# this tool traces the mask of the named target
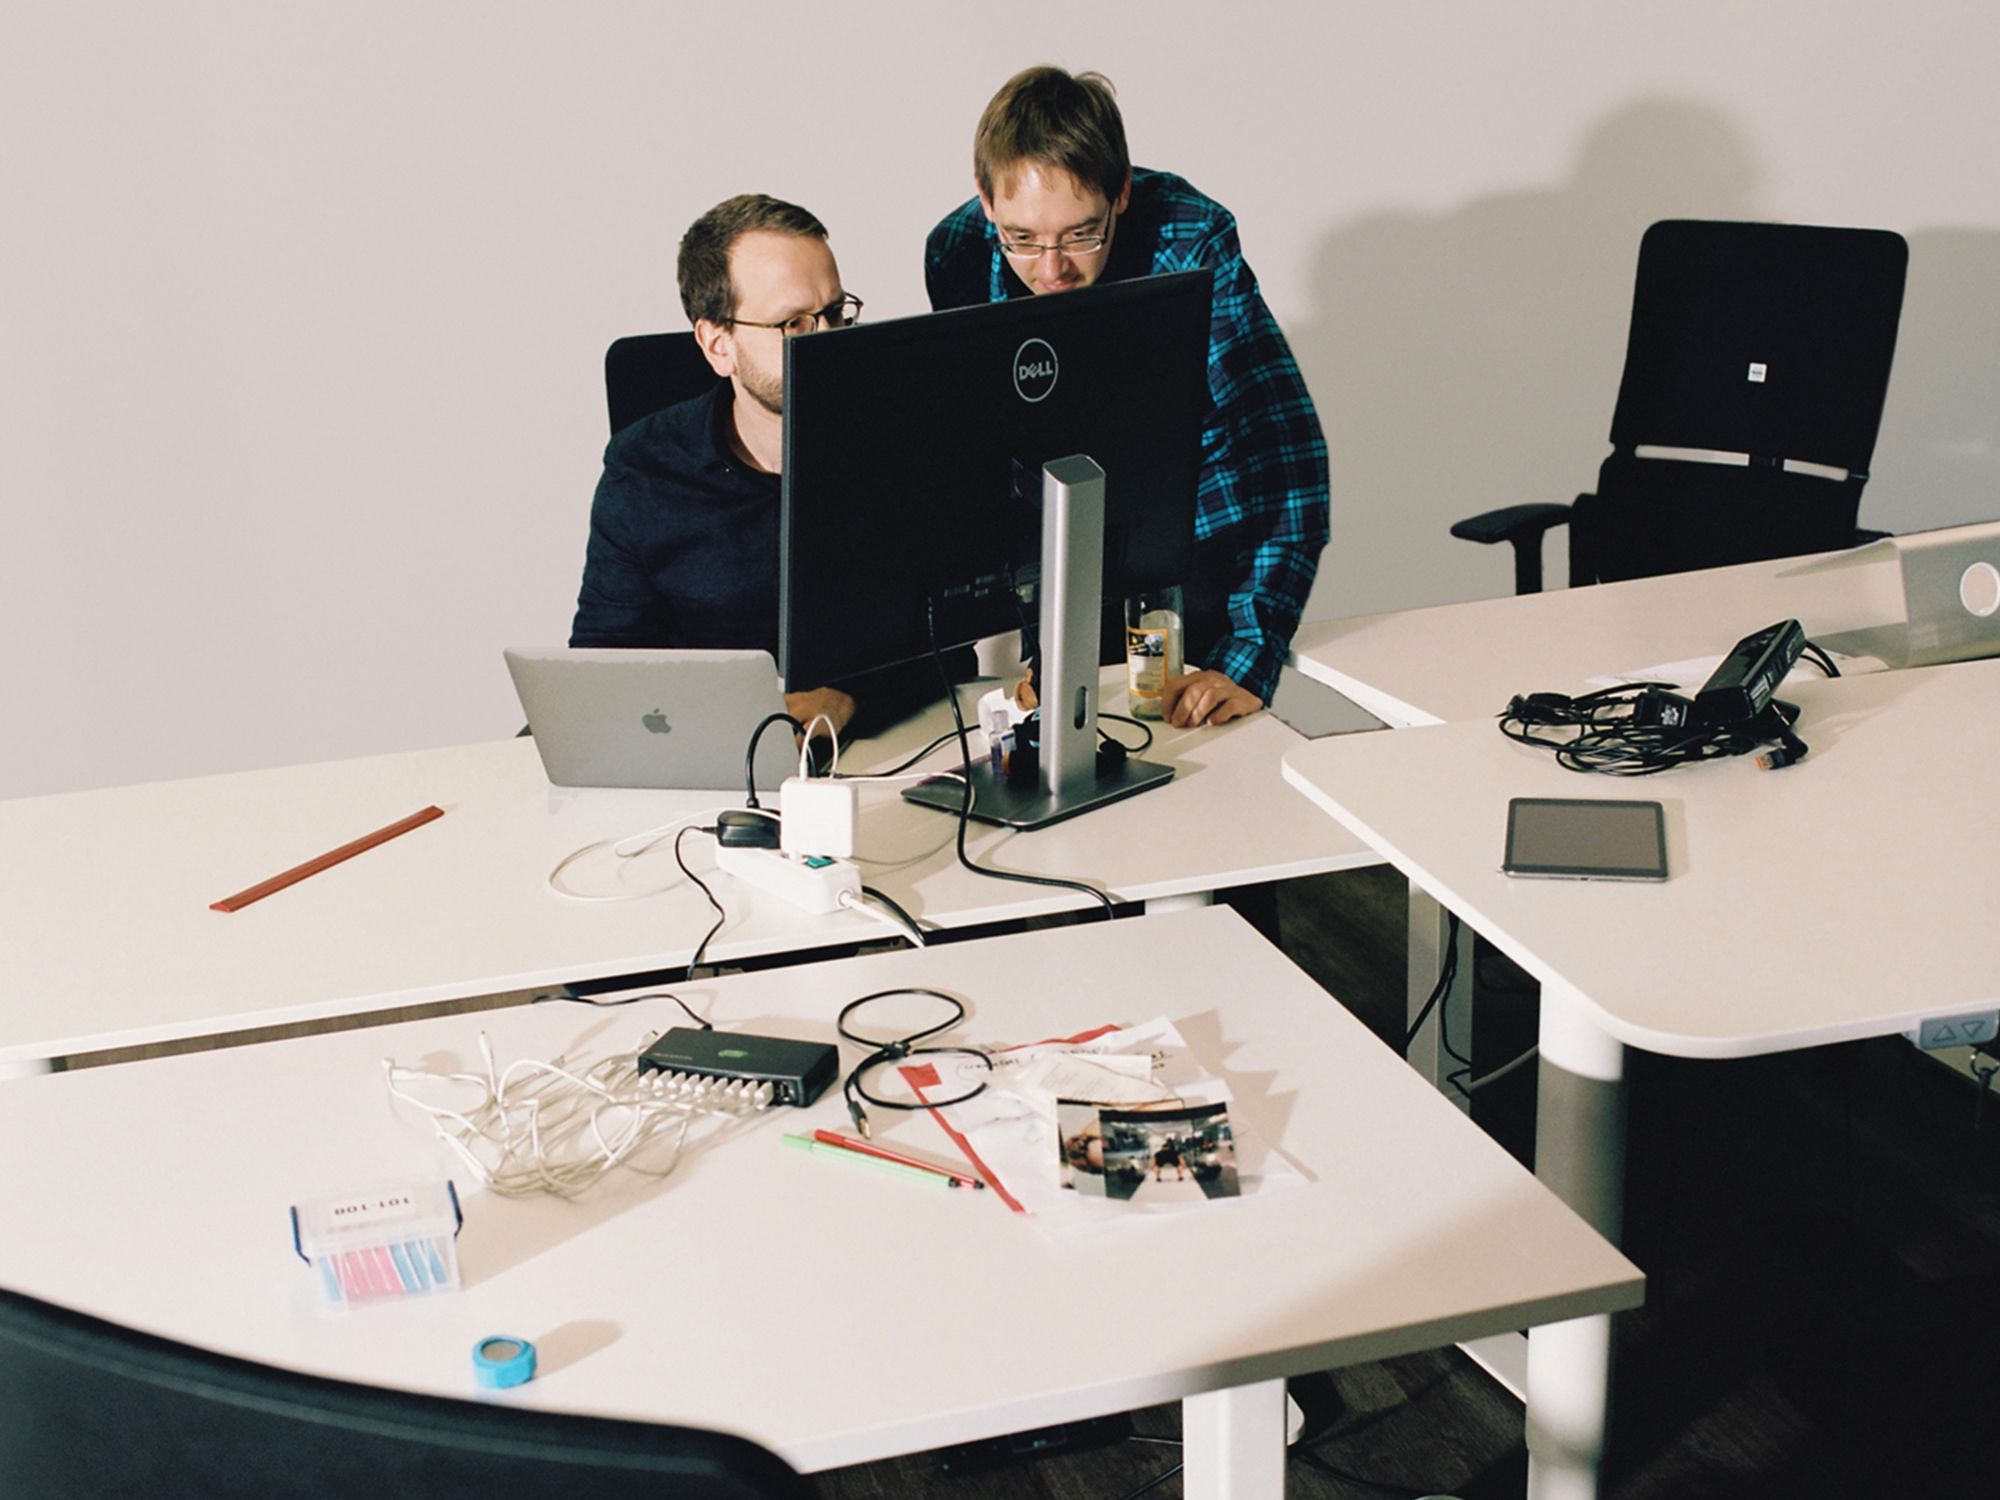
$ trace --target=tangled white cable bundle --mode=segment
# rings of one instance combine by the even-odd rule
[[[760,1112],[772,1102],[771,1085],[640,1070],[637,1059],[657,1034],[647,1034],[636,1049],[608,1057],[586,1068],[559,1056],[549,1061],[521,1059],[500,1068],[484,1031],[478,1039],[485,1072],[435,1072],[384,1061],[388,1093],[430,1119],[440,1139],[481,1183],[498,1195],[579,1197],[615,1167],[663,1178],[677,1167],[697,1122],[717,1134],[735,1120]],[[437,1100],[454,1095],[463,1101],[468,1090],[472,1100],[457,1107]]]

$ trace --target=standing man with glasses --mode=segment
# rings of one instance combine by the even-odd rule
[[[644,418],[612,436],[593,504],[584,572],[570,640],[571,647],[757,649],[777,653],[784,339],[856,322],[862,301],[844,291],[823,223],[804,209],[762,194],[728,199],[700,217],[683,236],[678,253],[678,290],[698,343],[720,380],[709,392]],[[786,694],[787,711],[804,723],[821,714],[845,734],[865,705],[867,719],[880,723],[912,709],[939,691],[935,665],[924,662],[842,684]]]
[[[939,310],[1173,271],[1210,269],[1215,281],[1208,359],[1211,406],[1205,426],[1197,506],[1195,576],[1185,586],[1187,660],[1201,666],[1169,684],[1162,709],[1174,725],[1219,724],[1268,704],[1312,584],[1328,533],[1328,458],[1315,410],[1293,357],[1241,254],[1233,215],[1175,174],[1132,168],[1114,90],[1102,75],[1035,66],[1012,77],[987,105],[974,134],[975,197],[934,228],[926,246],[926,279],[932,307]]]

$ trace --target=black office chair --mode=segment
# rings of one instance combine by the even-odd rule
[[[610,428],[614,435],[642,417],[702,394],[721,381],[700,351],[692,332],[627,336],[611,343],[605,357],[605,379]]]
[[[432,1500],[573,1500],[577,1496],[660,1495],[679,1500],[809,1500],[808,1484],[776,1456],[750,1442],[716,1433],[423,1396],[297,1374],[208,1353],[0,1289],[0,1494],[38,1500],[98,1500],[105,1496],[199,1496],[206,1500],[333,1500],[410,1495]]]
[[[1642,239],[1624,372],[1597,490],[1568,504],[1524,504],[1476,515],[1451,526],[1451,535],[1484,544],[1508,541],[1515,549],[1516,592],[1537,592],[1542,586],[1542,536],[1555,525],[1570,524],[1570,583],[1580,585],[1843,548],[1880,534],[1857,531],[1858,506],[1880,425],[1898,329],[1908,255],[1903,237],[1888,231],[1739,222],[1672,220],[1652,224]],[[1657,453],[1664,449],[1727,454],[1739,462],[1696,461]]]

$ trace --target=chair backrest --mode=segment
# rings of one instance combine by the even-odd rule
[[[327,1496],[422,1495],[429,1500],[519,1500],[632,1493],[673,1495],[676,1500],[809,1500],[809,1486],[776,1456],[746,1440],[709,1432],[416,1395],[297,1374],[188,1347],[0,1289],[0,1494],[50,1500],[118,1495],[198,1495],[210,1500],[321,1500]]]
[[[1879,430],[1898,330],[1907,262],[1905,240],[1888,231],[1777,224],[1674,220],[1653,224],[1642,240],[1625,365],[1611,431],[1614,450],[1603,466],[1596,496],[1579,498],[1572,539],[1572,582],[1590,582],[1852,546],[1859,502]],[[1747,464],[1687,463],[1638,455],[1645,448],[1691,449],[1749,456]],[[1848,471],[1841,479],[1786,465]]]
[[[613,435],[646,416],[704,393],[720,381],[690,332],[628,336],[612,342],[605,356],[605,380],[610,429]]]

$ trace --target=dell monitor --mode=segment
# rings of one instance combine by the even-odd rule
[[[1018,628],[1025,585],[1037,585],[1041,622],[1041,741],[1037,784],[1023,788],[975,767],[974,817],[1031,828],[1159,783],[1172,768],[1135,762],[1099,768],[1096,727],[1100,601],[1190,578],[1203,423],[1209,411],[1207,351],[1212,275],[1197,270],[809,335],[786,341],[779,666],[789,688],[813,687]],[[963,793],[955,785],[912,788],[912,799],[957,810]]]

